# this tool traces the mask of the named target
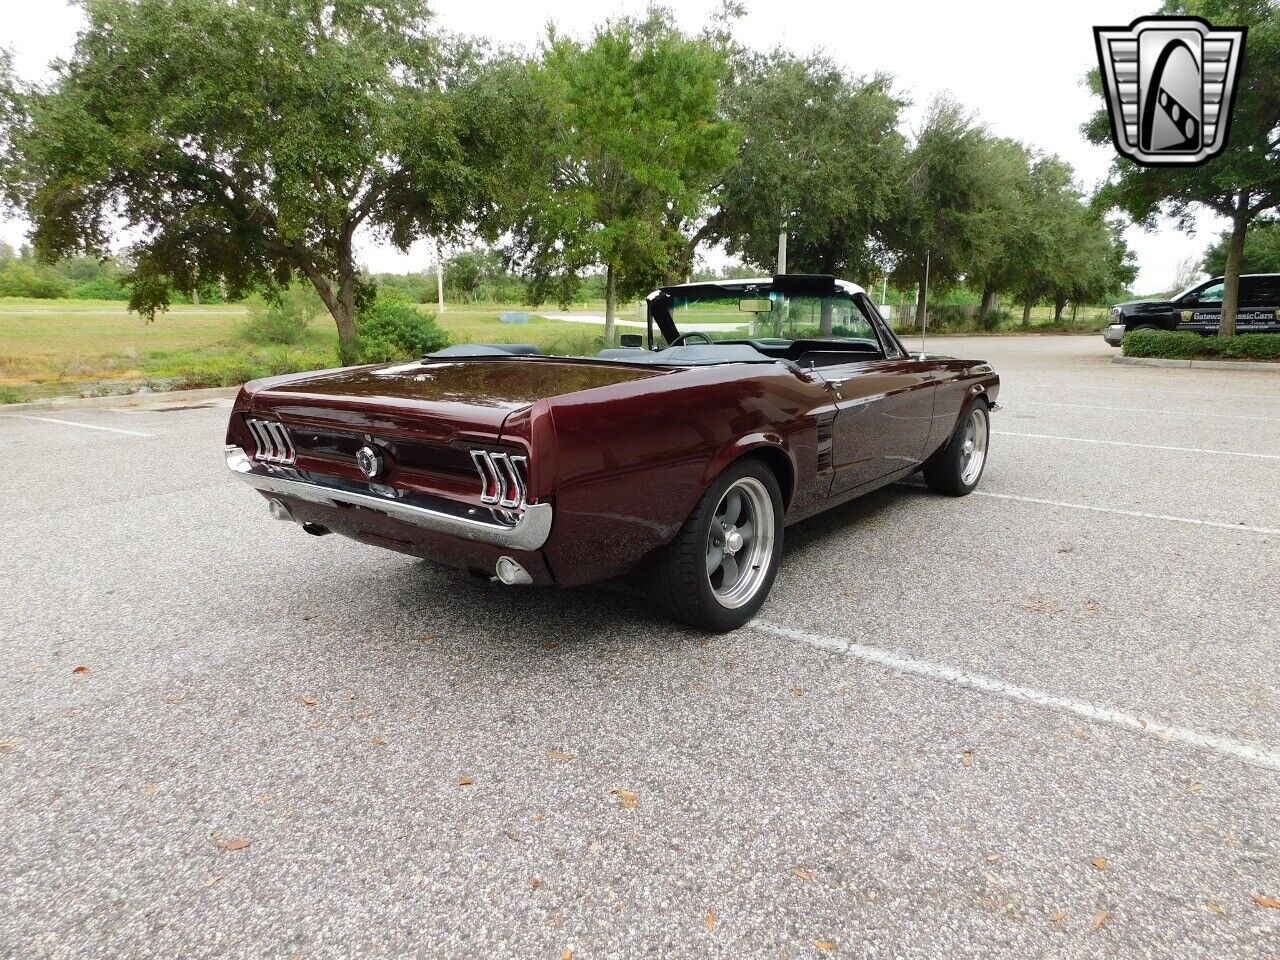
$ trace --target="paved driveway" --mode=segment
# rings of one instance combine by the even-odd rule
[[[673,627],[630,596],[605,589],[516,591],[270,519],[259,496],[222,476],[223,404],[186,409],[0,412],[0,957],[975,957],[1276,958],[1279,949],[1280,847],[1280,375],[1113,366],[1099,338],[934,340],[933,347],[995,361],[1006,383],[982,495],[952,501],[904,483],[792,529],[776,589],[753,626],[711,639]]]

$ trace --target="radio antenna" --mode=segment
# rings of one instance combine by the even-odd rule
[[[922,296],[924,309],[922,318],[921,345],[920,360],[925,359],[925,343],[927,332],[928,304],[928,289],[930,266],[930,251],[927,250]]]

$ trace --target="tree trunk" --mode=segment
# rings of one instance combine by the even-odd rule
[[[354,295],[354,283],[350,284],[349,297],[343,297],[336,294],[330,280],[311,264],[304,264],[302,269],[336,323],[339,340],[339,360],[344,364],[353,364],[359,361],[359,354],[355,324]]]
[[[1033,302],[1029,297],[1023,304],[1022,326],[1026,327],[1030,325],[1030,319]]]
[[[606,268],[605,332],[604,339],[606,348],[614,346],[616,296],[616,283],[614,266],[610,263]]]
[[[1064,298],[1059,296],[1055,296],[1054,301],[1055,310],[1054,317],[1054,323],[1060,323],[1062,318],[1062,313],[1065,308],[1067,300]]]
[[[996,291],[993,285],[989,284],[984,287],[978,317],[978,326],[982,329],[986,329],[988,317],[993,307]]]
[[[820,336],[825,337],[831,337],[833,333],[833,302],[828,298],[823,298],[821,302],[820,331]]]
[[[1232,229],[1224,279],[1224,291],[1219,332],[1220,336],[1234,336],[1236,332],[1236,315],[1238,311],[1239,295],[1239,281],[1242,264],[1244,246],[1249,217],[1248,213],[1249,199],[1247,192],[1242,192],[1238,195],[1232,217]]]

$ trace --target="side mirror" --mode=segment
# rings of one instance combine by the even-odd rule
[[[644,344],[644,337],[639,334],[621,334],[619,338],[619,343],[622,348],[643,348]]]

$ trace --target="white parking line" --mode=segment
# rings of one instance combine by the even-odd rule
[[[1100,410],[1116,413],[1147,413],[1174,416],[1182,416],[1202,418],[1241,420],[1263,422],[1280,422],[1280,417],[1255,416],[1242,414],[1216,413],[1155,408],[1142,408],[1123,405],[1101,405],[1066,403],[1032,400],[1009,401],[1009,409],[1025,406],[1038,406],[1075,409]]]
[[[154,434],[112,427],[101,426],[54,418],[20,414],[10,415],[15,418],[51,423],[87,429],[128,435],[146,438],[154,438]]]
[[[1143,716],[1054,695],[1029,687],[1013,684],[836,637],[815,634],[761,620],[753,620],[747,625],[757,630],[834,653],[842,654],[898,673],[917,676],[980,692],[1073,714],[1091,721],[1189,744],[1257,766],[1280,771],[1280,753],[1266,750],[1244,743],[1182,727],[1162,723]]]
[[[971,495],[1018,502],[1103,513],[1132,517],[1188,524],[1234,531],[1257,533],[1268,535],[1280,535],[1280,528],[1275,528],[1222,522],[1114,508],[1104,507],[1045,499],[975,490]]]
[[[1209,454],[1271,460],[1280,460],[1280,454],[1268,454],[1201,448],[1190,448],[1132,442],[1031,433],[1004,431],[991,431],[992,435],[1075,442],[1123,447],[1133,447],[1154,450],[1186,453]]]

